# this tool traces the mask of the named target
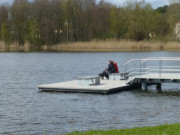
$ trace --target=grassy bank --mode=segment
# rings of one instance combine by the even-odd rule
[[[68,134],[66,135],[180,135],[180,124],[175,124],[171,125],[164,125],[153,127],[134,128],[130,129],[115,130],[101,131],[96,131],[80,132],[76,132]]]
[[[19,46],[18,44],[14,44],[6,45],[2,42],[0,42],[0,50],[1,52],[10,51],[16,51],[14,52],[23,51],[27,52],[30,51],[48,51],[67,52],[118,52],[137,51],[180,51],[180,42],[170,42],[150,41],[143,41],[139,42],[133,41],[128,41],[123,40],[119,41],[101,41],[81,42],[75,42],[60,44],[49,46],[45,45],[37,48],[36,49],[26,42],[24,46]]]

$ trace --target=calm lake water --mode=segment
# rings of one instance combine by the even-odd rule
[[[116,129],[144,126],[152,126],[162,124],[180,123],[180,85],[174,85],[164,84],[163,86],[164,92],[160,94],[157,93],[153,87],[147,92],[141,90],[129,91],[111,95],[80,94],[56,93],[39,92],[37,86],[37,85],[49,83],[53,83],[72,80],[77,76],[96,75],[107,65],[107,60],[111,59],[116,61],[118,64],[121,71],[121,66],[128,60],[134,58],[157,57],[180,57],[180,52],[129,52],[127,53],[0,53],[0,134],[17,135],[42,135],[47,134],[49,135],[62,134],[75,131],[81,131],[101,129]]]

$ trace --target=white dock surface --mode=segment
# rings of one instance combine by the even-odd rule
[[[127,81],[126,83],[126,80],[100,80],[100,85],[91,85],[87,86],[85,85],[83,86],[78,84],[78,80],[71,81],[58,83],[51,84],[47,84],[38,86],[40,91],[48,91],[67,92],[74,92],[91,93],[109,93],[118,92],[126,90],[132,89],[134,87],[130,84],[127,84],[127,82],[133,82],[135,79],[135,84],[137,79],[141,81],[141,79],[146,79],[147,81],[148,82],[155,83],[180,83],[180,74],[176,74],[166,73],[159,74],[154,73],[152,74],[145,74],[140,76],[136,76],[130,77]],[[149,82],[148,79],[149,80],[151,81]]]
[[[73,81],[64,82],[60,83],[48,84],[38,86],[41,91],[53,91],[70,92],[86,92],[90,93],[88,92],[97,93],[107,93],[112,90],[112,91],[117,89],[121,89],[127,87],[129,87],[129,85],[128,83],[127,85],[125,80],[100,80],[100,85],[98,85],[82,86],[78,84],[77,80],[75,80]]]

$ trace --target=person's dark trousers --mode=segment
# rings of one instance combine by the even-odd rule
[[[108,79],[109,79],[109,75],[108,75],[107,71],[104,70],[102,73],[102,75],[106,77]]]

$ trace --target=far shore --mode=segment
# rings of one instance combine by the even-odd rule
[[[122,40],[118,41],[110,40],[112,41],[106,40],[108,41],[99,41],[79,42],[71,42],[54,45],[44,45],[39,47],[35,47],[31,45],[28,43],[26,43],[22,46],[20,46],[16,43],[8,45],[7,46],[4,42],[0,42],[0,52],[28,52],[37,51],[42,52],[40,51],[51,52],[127,52],[146,51],[180,51],[180,42],[176,41],[163,42],[157,41],[142,41],[138,42],[134,41],[130,41]]]

